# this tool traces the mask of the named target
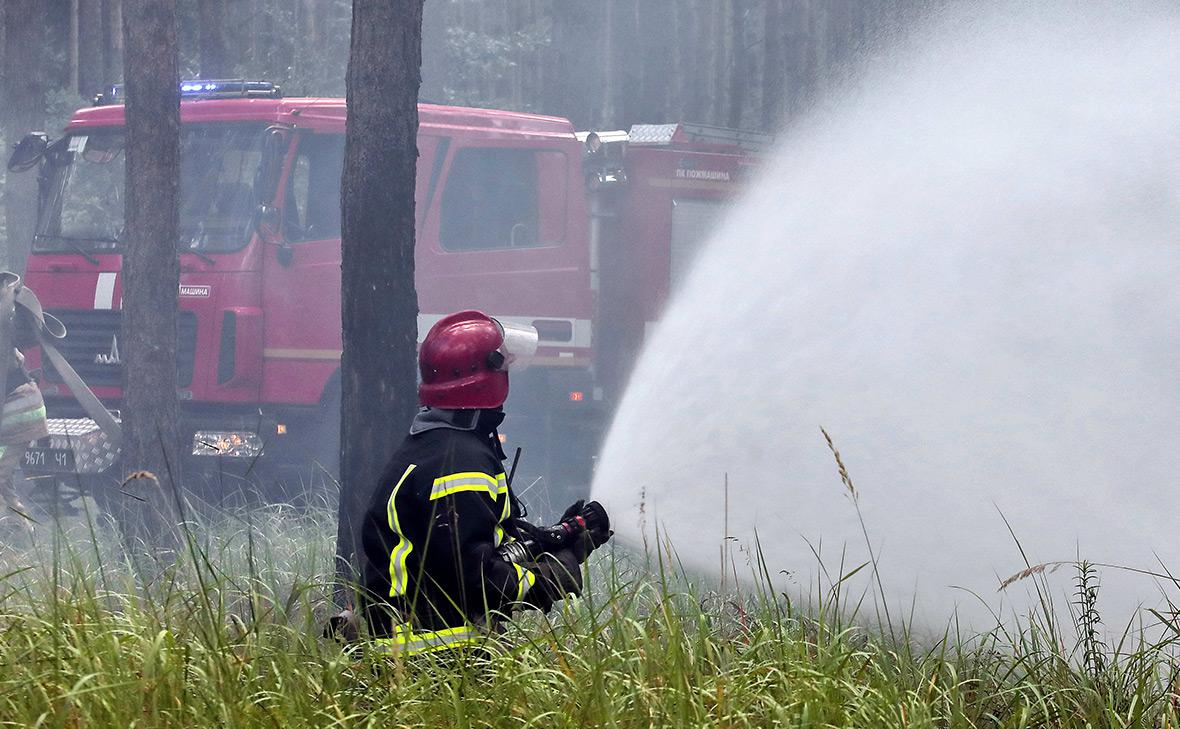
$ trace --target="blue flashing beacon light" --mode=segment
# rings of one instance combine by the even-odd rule
[[[273,83],[264,81],[250,81],[242,79],[228,80],[217,79],[211,80],[194,79],[181,81],[179,88],[181,100],[228,98],[268,98],[275,99],[282,98],[281,87]],[[120,104],[126,101],[126,88],[124,84],[116,84],[111,87],[110,91],[95,98],[95,105]]]

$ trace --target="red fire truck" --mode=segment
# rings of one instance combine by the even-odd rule
[[[641,125],[624,132],[577,133],[568,120],[525,113],[421,104],[419,110],[416,267],[420,333],[446,312],[469,307],[537,327],[541,340],[536,363],[513,382],[506,436],[526,448],[521,470],[526,484],[544,476],[542,491],[586,485],[596,444],[646,333],[727,201],[738,191],[768,140],[764,135],[688,124]],[[197,80],[182,85],[179,335],[178,362],[187,453],[220,464],[259,462],[319,464],[330,473],[337,459],[340,354],[340,185],[346,110],[343,99],[285,98],[271,83]],[[111,99],[75,113],[62,138],[48,144],[41,159],[42,203],[25,281],[69,330],[59,350],[105,404],[117,411],[121,391],[120,322],[123,209],[124,111],[117,86]],[[103,433],[73,405],[60,376],[48,362],[40,374],[55,434],[26,452],[25,469],[94,474],[110,470],[118,455],[102,447]]]

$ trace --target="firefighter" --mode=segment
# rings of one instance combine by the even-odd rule
[[[590,551],[611,536],[605,514],[595,503],[601,518],[564,548],[548,549],[536,555],[517,548],[515,561],[505,553],[527,525],[506,478],[498,432],[509,387],[508,369],[524,366],[537,348],[536,329],[502,323],[478,311],[463,311],[444,317],[431,328],[419,351],[421,407],[407,436],[390,461],[369,504],[362,526],[362,581],[360,597],[371,637],[391,652],[411,655],[473,645],[519,604],[548,611],[556,601],[581,592],[580,566]],[[583,506],[578,503],[567,516],[574,525]]]
[[[15,474],[27,444],[48,436],[46,409],[39,389],[25,368],[21,347],[36,346],[33,316],[24,306],[17,305],[13,321],[13,347],[7,365],[7,374],[4,381],[7,392],[0,416],[0,503],[4,512],[0,517],[6,520],[16,519],[24,530],[31,531],[31,523],[16,491]]]

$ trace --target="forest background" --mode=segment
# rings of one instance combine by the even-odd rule
[[[838,75],[834,72],[861,53],[879,28],[903,26],[928,0],[458,0],[426,0],[424,17],[421,101],[527,111],[567,117],[580,129],[628,128],[631,124],[685,121],[771,131],[798,115]],[[288,96],[343,96],[351,17],[350,0],[178,0],[181,77],[260,79],[279,83]],[[3,80],[0,84],[0,126],[7,147],[34,128],[58,135],[71,113],[122,79],[121,0],[4,0],[0,14]],[[0,240],[4,241],[0,263],[22,269],[36,204],[31,179],[25,184],[1,185]]]

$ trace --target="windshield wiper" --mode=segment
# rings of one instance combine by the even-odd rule
[[[203,227],[198,224],[196,233],[188,237],[186,242],[182,237],[182,243],[181,252],[191,253],[195,255],[208,265],[212,266],[216,264],[216,260],[197,249],[201,240],[204,236]],[[184,235],[182,230],[182,236]]]
[[[118,243],[116,239],[98,237],[94,238],[77,239],[69,237],[57,235],[35,234],[35,240],[50,240],[63,242],[93,265],[99,265],[100,261],[89,253],[86,249],[81,246],[79,240],[112,243]]]
[[[204,262],[213,267],[216,263],[215,259],[207,255],[190,245],[191,246],[181,250],[184,252],[191,253],[199,258]]]

